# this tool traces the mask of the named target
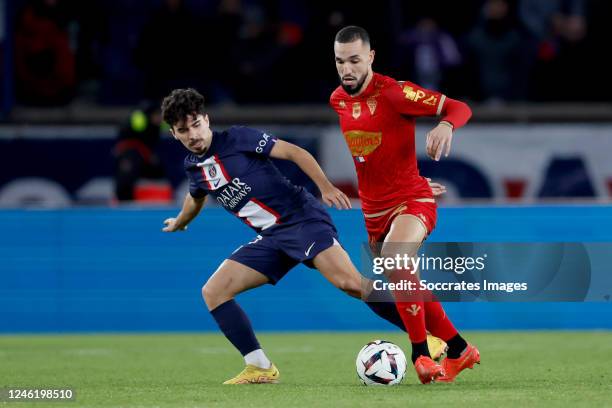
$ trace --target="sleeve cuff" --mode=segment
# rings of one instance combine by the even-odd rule
[[[440,98],[440,102],[439,102],[436,114],[438,116],[442,113],[443,107],[446,100],[446,95],[442,94]]]

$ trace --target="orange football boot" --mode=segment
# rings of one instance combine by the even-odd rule
[[[475,346],[469,344],[462,353],[459,358],[453,359],[447,357],[442,362],[442,366],[445,372],[445,375],[438,378],[437,381],[442,382],[453,382],[458,374],[465,369],[468,368],[472,369],[475,364],[480,364],[480,354],[478,350]]]
[[[441,377],[445,375],[444,369],[440,365],[435,362],[429,357],[421,355],[417,359],[414,364],[417,374],[421,383],[426,384],[436,380]]]

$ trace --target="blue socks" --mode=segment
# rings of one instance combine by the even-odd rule
[[[395,304],[395,300],[392,294],[388,291],[380,291],[372,290],[368,297],[364,301],[369,308],[375,313],[382,318],[393,324],[403,331],[407,331]]]
[[[238,349],[243,356],[253,351],[261,348],[259,343],[255,336],[252,326],[248,318],[240,306],[236,302],[232,299],[209,311],[217,323],[220,329],[228,340]]]

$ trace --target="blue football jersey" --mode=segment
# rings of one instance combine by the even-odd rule
[[[199,198],[210,194],[222,206],[258,232],[268,229],[278,224],[298,222],[312,217],[313,212],[319,214],[321,210],[326,212],[318,200],[303,188],[293,185],[287,178],[283,176],[270,160],[269,155],[277,139],[270,135],[252,128],[235,126],[221,132],[213,131],[211,145],[202,157],[192,153],[185,158],[184,165],[189,181],[189,192],[194,197]]]

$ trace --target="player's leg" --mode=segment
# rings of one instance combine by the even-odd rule
[[[431,294],[431,299],[425,303],[425,316],[427,329],[434,335],[446,342],[447,346],[447,357],[441,362],[445,375],[437,379],[440,382],[453,382],[456,376],[462,371],[467,368],[471,368],[476,364],[480,364],[480,355],[477,348],[466,341],[456,329],[444,309],[441,303],[436,299],[435,295]]]
[[[425,238],[427,234],[426,228],[418,218],[412,215],[407,214],[395,216],[381,249],[381,257],[386,258],[404,257],[404,255],[411,257],[415,256],[421,243]],[[395,291],[398,310],[407,328],[413,348],[412,358],[413,362],[421,355],[429,356],[426,339],[427,335],[425,323],[425,311],[423,299],[418,294]],[[416,272],[410,269],[388,271],[389,278],[392,282],[407,281],[418,283]]]
[[[241,247],[232,254],[229,259],[225,260],[204,286],[202,290],[204,299],[211,313],[226,337],[243,354],[247,367],[235,377],[225,382],[225,384],[266,383],[278,382],[279,372],[264,353],[254,333],[249,319],[234,299],[236,295],[247,290],[269,283],[274,284],[286,274],[296,263],[288,259],[279,251],[275,247],[274,239],[268,237],[259,236],[254,240]]]
[[[350,296],[357,298],[361,298],[362,291],[361,284],[361,276],[352,263],[347,254],[341,246],[337,245],[333,245],[318,253],[313,259],[313,264],[330,283]]]
[[[202,289],[202,294],[209,311],[214,310],[223,304],[232,299],[238,294],[250,289],[261,286],[269,282],[267,277],[254,269],[230,259],[223,260],[223,262],[205,284]]]
[[[438,380],[442,381],[444,379],[448,380],[452,376],[454,372],[458,373],[456,368],[471,364],[472,366],[479,359],[478,352],[475,348],[469,347],[467,343],[458,332],[445,312],[442,305],[437,299],[434,294],[426,290],[423,294],[424,301],[425,317],[426,327],[429,332],[440,339],[448,345],[447,357],[442,364],[446,372],[446,376]],[[414,202],[407,211],[411,214],[418,216],[417,220],[422,222],[425,229],[429,232],[433,230],[436,218],[436,208],[435,204],[430,203],[424,202]],[[465,360],[469,354],[473,361],[471,361]],[[430,353],[434,350],[430,346]],[[437,342],[430,342],[431,345]]]
[[[268,283],[268,278],[252,268],[232,260],[225,260],[202,288],[203,297],[210,312],[225,336],[243,356],[248,369],[252,366],[263,370],[263,374],[252,369],[247,372],[243,372],[233,379],[225,383],[231,384],[257,382],[276,382],[278,372],[263,351],[256,337],[251,324],[246,314],[234,299],[236,295],[245,291]],[[269,369],[270,373],[266,373]]]
[[[325,211],[321,210],[314,213],[312,219],[307,222],[277,232],[275,236],[279,244],[286,256],[296,261],[317,269],[335,286],[351,296],[363,299],[362,292],[363,282],[361,276],[338,241],[337,231],[330,217]],[[387,292],[387,304],[384,303],[381,295],[376,303],[364,299],[369,307],[377,314],[405,331],[403,323],[393,303],[393,296]]]
[[[409,294],[395,291],[394,295],[396,299],[396,307],[407,329],[412,346],[412,360],[421,382],[428,383],[444,375],[442,367],[435,363],[431,358],[427,342],[427,333],[425,321],[425,310],[424,293],[413,291]],[[428,233],[427,228],[419,218],[410,214],[402,214],[395,217],[385,238],[381,251],[381,256],[385,258],[391,258],[408,256],[410,258],[416,255],[421,243],[426,237]],[[418,289],[418,280],[417,271],[408,268],[406,269],[390,271],[389,278],[392,282],[407,281],[414,282]]]
[[[429,357],[426,332],[420,329],[426,329],[433,335],[443,340],[448,346],[447,357],[442,364],[445,374],[437,378],[437,381],[451,382],[461,370],[467,367],[471,367],[481,360],[477,349],[466,342],[458,332],[446,314],[441,304],[430,291],[424,291],[405,299],[399,298],[397,304],[401,316],[408,329],[413,347],[412,359],[414,363],[420,356]],[[419,245],[427,236],[427,228],[419,217],[409,214],[405,214],[396,217],[386,238],[383,247],[382,256],[394,256],[399,252],[407,252],[410,257],[416,255]],[[416,330],[417,336],[411,336],[411,330]],[[399,278],[406,278],[406,274],[400,274]],[[413,274],[410,279],[417,278],[417,274]],[[396,245],[401,242],[408,245]]]
[[[328,281],[351,296],[362,299],[371,310],[379,316],[393,324],[402,330],[406,331],[404,324],[395,306],[393,296],[387,291],[380,291],[374,292],[370,290],[371,282],[363,278],[354,265],[345,250],[339,245],[333,245],[316,255],[313,260],[314,265]]]

